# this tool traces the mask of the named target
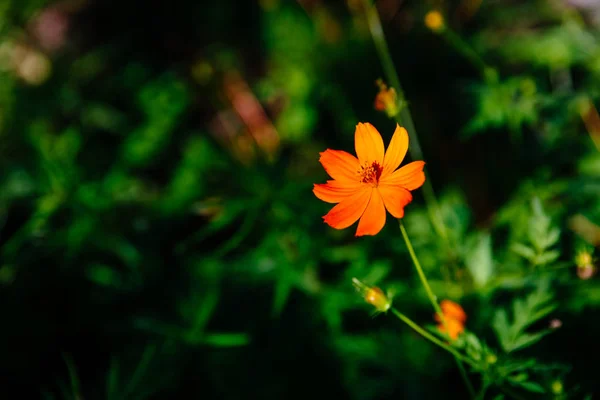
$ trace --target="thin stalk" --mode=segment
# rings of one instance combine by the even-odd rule
[[[430,286],[414,250],[403,223],[400,218],[399,224],[402,235],[418,274],[422,284],[433,307],[437,314],[444,320],[443,314],[441,309],[437,301],[437,298],[433,292]]]
[[[430,286],[414,250],[403,223],[400,218],[399,223],[403,238],[405,242],[422,284],[433,307],[437,315],[439,315],[443,324],[446,329],[446,332],[449,332],[447,322],[435,295]],[[476,397],[474,389],[461,362],[460,358],[455,357],[456,364],[472,398]]]
[[[414,330],[426,339],[438,346],[449,352],[457,359],[470,365],[475,368],[478,367],[476,363],[467,357],[463,355],[455,349],[437,338],[433,335],[421,327],[405,315],[392,306],[391,310],[396,316]]]
[[[478,69],[485,81],[486,80],[497,80],[497,73],[495,69],[486,64],[479,54],[464,40],[450,28],[445,27],[442,33],[443,37],[460,53],[474,66]]]
[[[402,106],[401,110],[394,118],[399,124],[405,127],[409,135],[411,146],[410,144],[409,151],[413,160],[423,159],[423,155],[414,124],[410,113],[405,103],[405,98],[403,90],[384,35],[382,25],[376,8],[370,4],[370,0],[364,0],[365,11],[370,32],[387,80],[391,87],[395,88]],[[437,234],[445,240],[450,247],[448,234],[441,215],[440,208],[431,182],[428,178],[425,182],[422,188],[428,211],[432,224]]]

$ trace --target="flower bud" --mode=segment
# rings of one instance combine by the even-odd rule
[[[579,251],[575,257],[575,262],[578,267],[584,267],[592,264],[593,260],[591,252],[586,249],[583,249]]]
[[[427,13],[424,19],[425,25],[431,30],[436,33],[441,32],[445,27],[444,18],[440,12],[436,10],[432,10]]]
[[[394,88],[388,88],[386,84],[381,80],[377,80],[376,84],[378,85],[379,91],[375,98],[375,102],[374,106],[376,110],[385,112],[387,116],[391,118],[395,116],[400,110],[398,102],[398,97],[396,92]]]
[[[377,312],[384,312],[388,311],[391,306],[391,300],[383,292],[380,288],[376,287],[370,287],[361,282],[357,278],[353,278],[353,284],[359,292],[366,302],[374,306]]]

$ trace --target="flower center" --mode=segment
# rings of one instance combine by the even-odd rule
[[[374,161],[371,163],[366,163],[365,165],[361,166],[359,171],[360,179],[362,183],[369,183],[374,186],[378,186],[378,181],[381,175],[382,168],[378,162]]]

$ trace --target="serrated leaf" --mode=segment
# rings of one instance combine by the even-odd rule
[[[552,228],[548,233],[545,239],[545,244],[544,242],[545,247],[550,247],[554,245],[558,242],[560,235],[560,229],[556,228]]]
[[[535,343],[552,331],[548,330],[535,333],[526,333],[525,330],[534,323],[545,317],[549,314],[556,308],[556,304],[551,304],[552,296],[548,286],[548,281],[542,281],[536,290],[528,295],[524,300],[516,298],[513,302],[513,320],[511,325],[506,310],[500,309],[495,313],[492,325],[496,333],[499,342],[503,349],[507,353],[525,348]]]
[[[549,333],[550,333],[549,329],[548,331],[539,332],[534,334],[524,333],[519,336],[510,346],[509,352],[514,351],[528,347],[539,341],[543,337]]]
[[[513,244],[512,244],[510,249],[517,254],[528,260],[532,260],[536,257],[536,253],[535,250],[523,244],[519,243],[515,243]]]
[[[509,352],[510,342],[510,326],[508,321],[508,317],[507,312],[503,309],[499,309],[495,314],[493,319],[492,326],[495,331],[498,338],[501,346],[505,352]]]

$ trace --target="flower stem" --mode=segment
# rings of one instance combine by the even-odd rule
[[[399,223],[403,238],[408,249],[412,260],[414,264],[422,284],[433,307],[437,315],[439,315],[442,322],[447,332],[449,332],[446,319],[437,300],[437,299],[430,286],[414,250],[403,223],[401,219],[399,219]],[[475,392],[468,377],[460,358],[455,355],[455,359],[457,366],[471,396],[471,398],[475,398]]]
[[[438,346],[453,354],[455,358],[464,362],[470,365],[475,368],[478,367],[476,363],[462,354],[452,347],[448,345],[421,327],[405,315],[396,309],[397,308],[392,307],[391,310],[397,317],[426,339]]]
[[[437,298],[433,292],[430,286],[422,268],[418,259],[415,253],[410,240],[408,236],[407,232],[401,219],[399,219],[399,224],[402,235],[418,274],[422,284],[433,307],[437,314],[445,321],[442,311],[437,301]]]
[[[409,135],[411,145],[409,151],[413,160],[423,159],[423,155],[414,124],[409,110],[405,103],[405,96],[388,47],[383,31],[382,25],[376,8],[372,5],[370,0],[364,0],[366,16],[370,32],[387,80],[391,87],[395,89],[397,93],[401,107],[400,111],[394,118],[397,123],[405,127]],[[449,238],[430,179],[427,179],[422,187],[424,198],[428,206],[428,213],[436,233],[446,241],[450,248]]]
[[[450,28],[446,27],[443,31],[442,36],[461,54],[474,66],[478,69],[485,81],[494,82],[498,80],[498,73],[494,68],[487,65],[478,53],[461,37]]]

